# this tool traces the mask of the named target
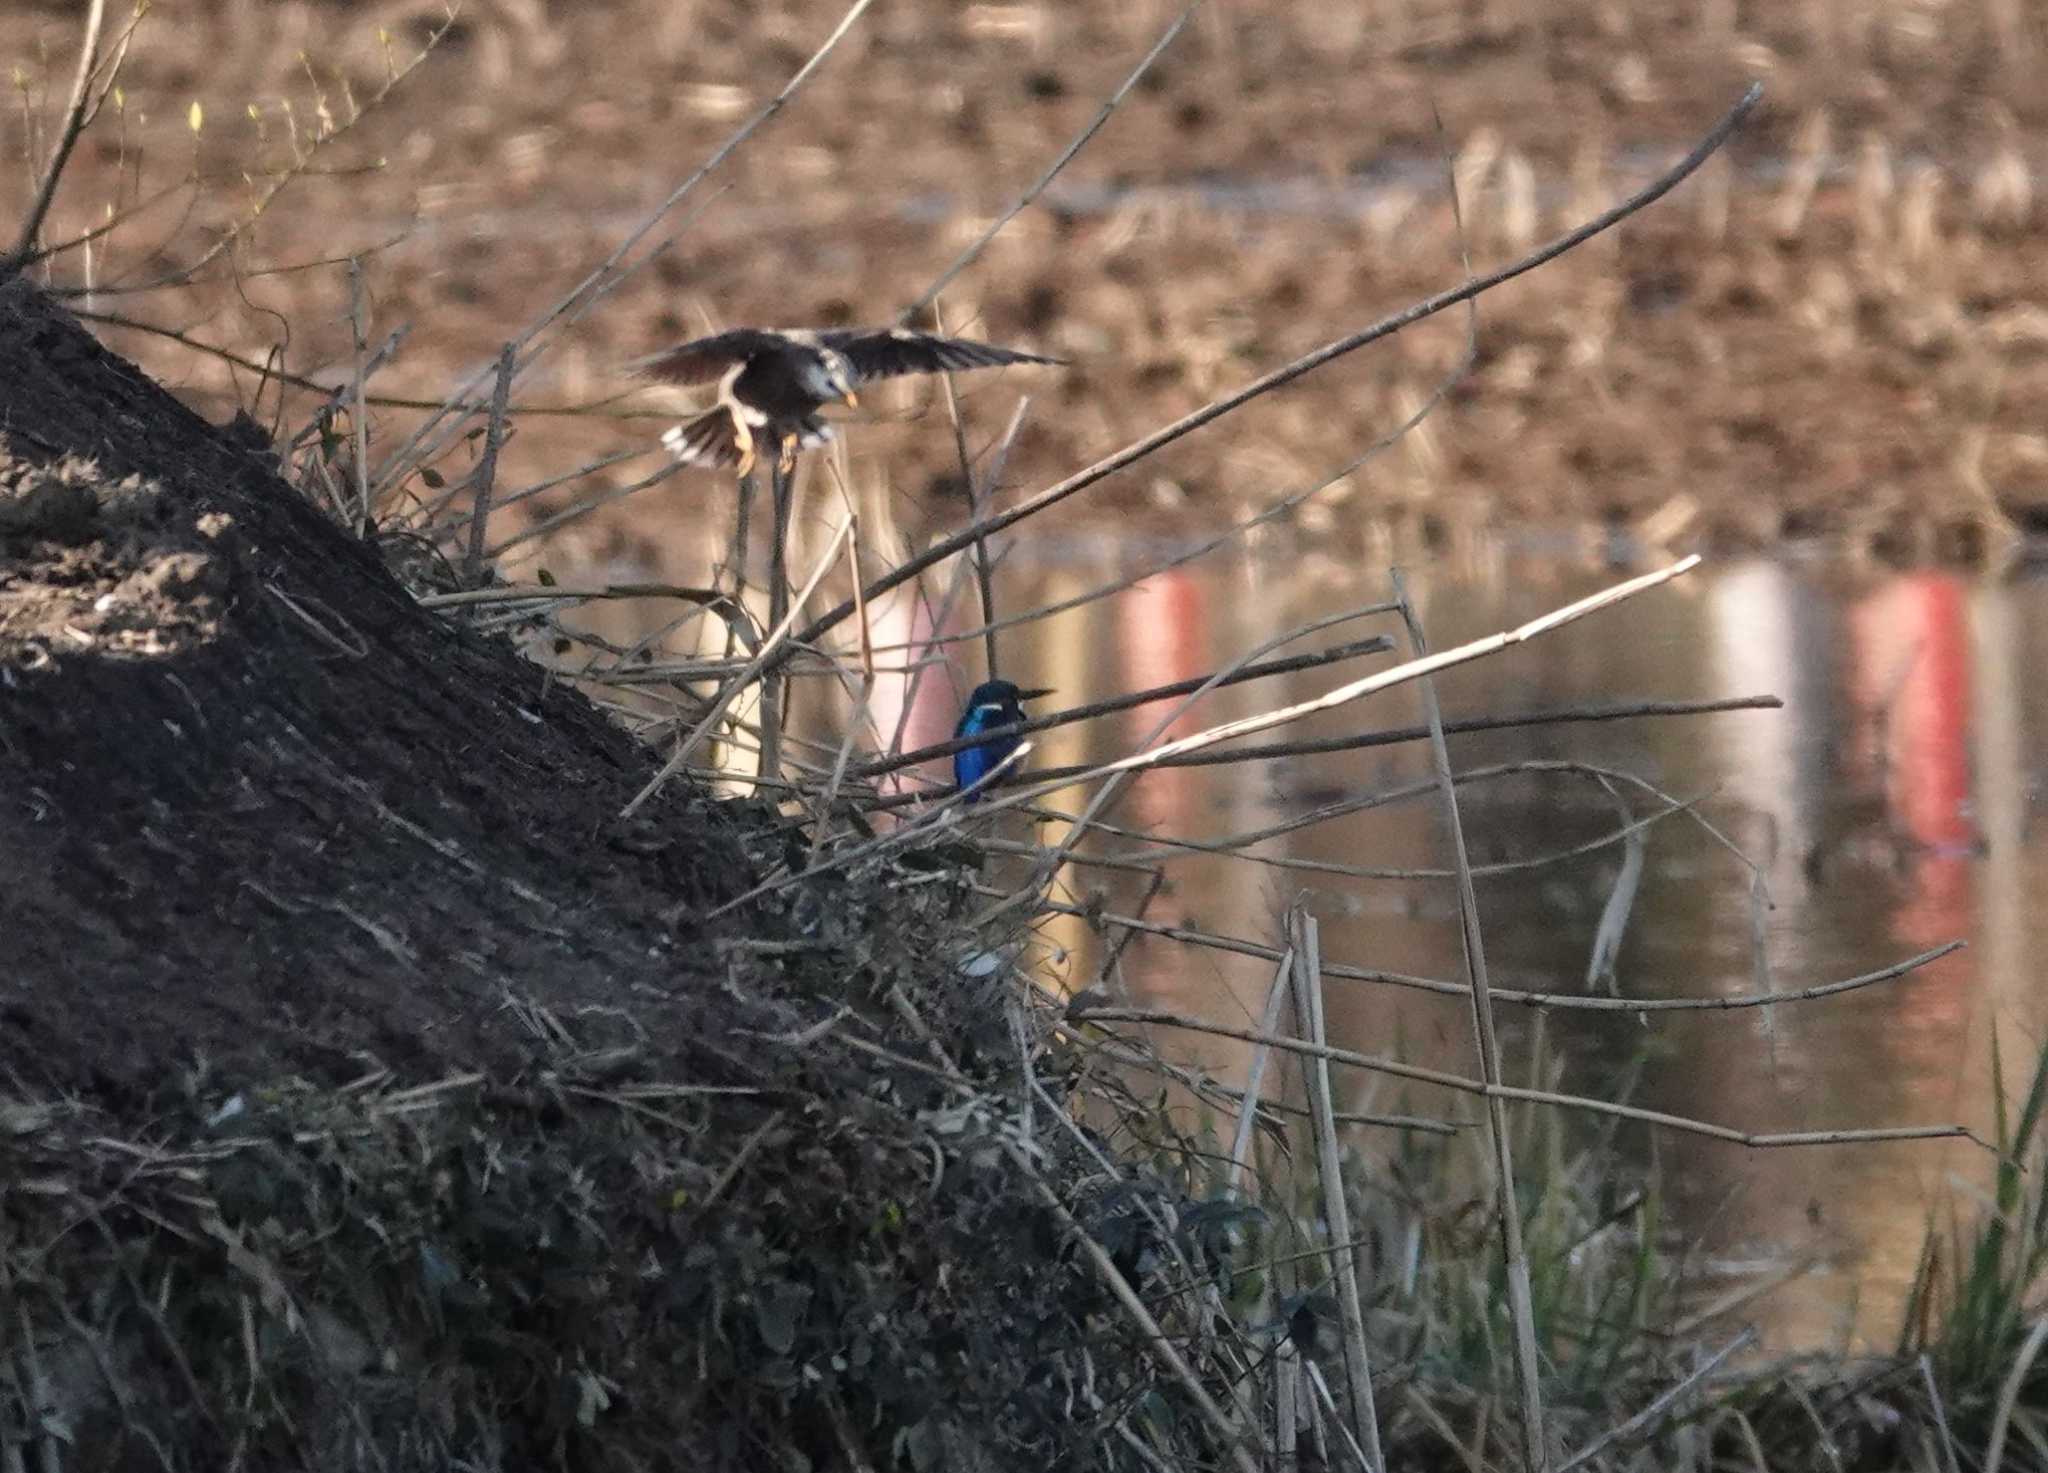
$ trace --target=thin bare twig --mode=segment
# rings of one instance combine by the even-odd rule
[[[991,799],[982,810],[986,815],[1023,805],[1078,782],[1144,770],[1177,756],[1284,725],[1316,712],[1332,709],[1448,668],[1481,659],[1551,632],[1560,627],[1631,598],[1691,571],[1701,560],[1696,554],[1669,566],[1610,587],[1508,631],[1499,632],[1434,655],[1416,659],[1334,689],[1310,700],[1214,726],[1161,746],[1144,750],[1095,766],[1077,777],[1030,785],[1013,794]]]
[[[2000,1387],[1983,1462],[1984,1473],[2000,1473],[2006,1440],[2013,1413],[2033,1364],[2048,1341],[2048,1314],[2037,1319],[2015,1357],[2012,1365]]]
[[[745,668],[724,684],[709,710],[665,764],[622,809],[619,818],[631,818],[663,784],[687,765],[689,758],[741,693],[761,675],[774,651],[787,636],[790,625],[837,558],[850,530],[850,523],[843,521],[833,538],[825,556],[821,558],[783,621],[762,641],[761,648]]]
[[[1869,973],[1833,982],[1779,992],[1724,995],[1698,998],[1610,998],[1568,993],[1531,992],[1495,987],[1491,994],[1495,1001],[1570,1011],[1653,1012],[1664,1011],[1706,1011],[1754,1007],[1811,1000],[1895,980],[1963,948],[1966,943],[1957,940]],[[1123,927],[1214,950],[1271,961],[1282,955],[1281,949],[1249,939],[1113,913],[1099,912],[1047,899],[1041,903],[1048,911],[1093,919],[1106,926]],[[1467,989],[1458,982],[1324,961],[1324,973],[1331,978],[1385,985],[1455,997],[1465,997]],[[1109,1019],[1120,1013],[1125,1021],[1170,1021],[1170,1016],[1145,1009],[1092,1008],[1088,1016]]]
[[[368,462],[368,419],[365,398],[366,382],[370,372],[367,349],[367,307],[361,256],[350,256],[348,263],[350,306],[349,318],[353,351],[353,371],[350,383],[350,407],[353,474],[358,494],[358,532],[367,538],[374,529]]]
[[[490,511],[498,457],[505,439],[507,404],[514,369],[515,351],[509,342],[501,350],[484,445],[475,474],[475,494],[469,529],[465,582],[474,585],[480,581],[484,562],[485,533]]]
[[[1440,1087],[1464,1094],[1554,1106],[1634,1121],[1758,1149],[1783,1149],[1860,1142],[1888,1142],[1931,1139],[1964,1139],[1994,1155],[1997,1149],[1963,1124],[1947,1124],[1768,1133],[1752,1133],[1706,1121],[1588,1097],[1510,1085],[1490,1085],[1482,1080],[1328,1045],[1318,1046],[1295,1039],[1158,1009],[1090,1007],[1071,1014],[1076,1022],[1138,1021],[1252,1043]]]
[[[1198,675],[1028,719],[967,738],[950,739],[908,752],[875,759],[856,768],[855,777],[872,777],[948,756],[994,737],[1031,734],[1207,690],[1220,689],[1271,676],[1313,669],[1353,658],[1387,651],[1392,646],[1386,637],[1376,635],[1321,651],[1248,663],[1203,675]],[[1360,615],[1355,609],[1342,616],[1347,621]],[[1049,768],[1045,776],[1069,771]]]
[[[874,1],[855,0],[833,30],[776,95],[728,137],[712,155],[653,208],[604,260],[512,341],[521,352],[520,369],[528,368],[548,349],[546,343],[528,354],[524,349],[549,326],[576,308],[579,315],[653,256],[622,269],[620,264],[663,218],[762,127],[778,115],[831,54]],[[380,466],[380,480],[389,481],[415,464],[430,460],[456,438],[461,420],[473,411],[473,398],[490,370],[481,370],[462,383]],[[443,422],[460,410],[454,425],[443,428]]]
[[[781,629],[788,611],[790,594],[787,564],[793,492],[793,466],[779,456],[770,476],[771,526],[768,579],[769,625]],[[769,780],[780,778],[786,683],[779,667],[764,671],[759,707],[760,739],[759,776]]]
[[[382,84],[346,116],[312,137],[311,142],[291,166],[276,172],[248,209],[190,262],[149,281],[129,283],[119,288],[99,288],[129,294],[146,293],[193,281],[199,274],[240,242],[290,184],[308,173],[313,157],[356,128],[367,117],[373,114],[408,77],[426,61],[461,17],[459,7],[451,6],[435,29],[424,39],[419,51],[403,65],[389,72]],[[474,382],[482,383],[481,373]]]
[[[1434,680],[1425,675],[1420,682],[1420,693],[1430,734],[1431,756],[1448,826],[1458,888],[1459,912],[1475,1042],[1482,1080],[1490,1087],[1486,1102],[1489,1143],[1493,1156],[1495,1209],[1499,1221],[1521,1403],[1524,1464],[1529,1473],[1541,1473],[1550,1466],[1549,1444],[1544,1425],[1528,1255],[1524,1240],[1505,1103],[1492,1089],[1503,1081],[1476,895]],[[1428,645],[1398,569],[1393,571],[1393,586],[1415,659],[1427,658]]]
[[[1445,733],[1453,734],[1665,716],[1684,716],[1742,710],[1782,710],[1783,700],[1770,694],[1685,701],[1635,701],[1446,720]],[[1190,768],[1298,758],[1427,740],[1429,728],[1419,725],[1366,731],[1347,736],[1242,746],[1169,758],[1155,764],[1163,768]],[[1059,712],[1008,726],[1005,730],[1026,733],[1090,718],[1198,688],[1206,678],[1193,676],[1184,681]],[[1292,669],[1305,669],[1379,650],[1381,636],[1318,653],[1256,663],[1230,673],[1216,688]],[[891,767],[943,756],[969,743],[948,741],[888,761]],[[1095,770],[1088,763],[1040,768],[1034,774],[1039,780],[1082,776]],[[1179,842],[1152,835],[1138,835],[1161,844]],[[926,795],[935,797],[943,788],[933,788]]]
[[[941,385],[953,434],[960,477],[960,491],[967,504],[968,524],[979,522],[984,504],[993,491],[998,468],[986,478],[975,477],[953,372],[941,373]],[[996,617],[992,569],[986,537],[977,537],[972,548],[972,560],[978,585],[985,633],[985,679],[994,680],[1000,677],[995,625]],[[935,293],[932,302],[934,332],[944,337],[946,327]],[[1021,420],[1027,401],[1020,401],[1012,417],[1012,436]]]
[[[850,529],[847,556],[850,577],[857,594],[863,582],[861,558],[862,546],[861,519],[834,464],[833,476]],[[870,619],[863,600],[856,617],[860,667],[864,681],[872,683],[877,675]]]
[[[1761,84],[1755,84],[1690,153],[1639,191],[1579,227],[1507,265],[1425,299],[1356,332],[1334,340],[1179,419],[978,525],[940,540],[877,578],[864,592],[871,600],[970,546],[977,537],[1001,531],[1100,482],[1188,434],[1330,362],[1548,263],[1658,200],[1697,169],[1722,146],[1762,98]],[[854,612],[850,598],[819,617],[799,635],[801,642],[812,642]]]
[[[1195,840],[1179,836],[1148,833],[1143,836],[1159,847],[1152,850],[1102,856],[1076,856],[1076,863],[1124,868],[1135,866],[1152,867],[1189,854],[1230,854],[1262,866],[1298,872],[1332,874],[1376,880],[1454,879],[1455,869],[1419,866],[1375,866],[1303,858],[1287,854],[1245,853],[1246,849],[1270,836],[1265,828],[1214,840]],[[1582,842],[1525,858],[1472,866],[1474,876],[1493,876],[1548,868],[1626,842],[1639,833],[1671,817],[1690,813],[1705,797],[1665,805],[1660,810]]]
[[[1195,0],[1172,22],[1115,92],[1107,99],[1087,126],[1076,136],[1035,183],[1021,195],[925,289],[921,295],[898,314],[898,325],[905,325],[932,304],[953,279],[974,262],[1008,223],[1035,201],[1098,132],[1200,8],[1201,0]]]
[[[1556,1473],[1565,1473],[1586,1463],[1610,1446],[1629,1440],[1661,1420],[1672,1405],[1690,1389],[1708,1376],[1727,1359],[1756,1340],[1756,1330],[1746,1328],[1705,1360],[1683,1379],[1653,1400],[1649,1405],[1626,1421],[1605,1431],[1559,1465]]]
[[[677,598],[707,606],[714,603],[729,602],[731,595],[714,588],[658,583],[618,583],[584,587],[546,584],[501,586],[419,596],[417,601],[422,608],[433,610],[501,604],[543,605],[600,600],[650,598]],[[669,678],[682,678],[679,672]]]
[[[1241,1190],[1270,1051],[1262,1046],[1255,1046],[1246,1074],[1242,1103],[1231,1150],[1231,1164],[1225,1184],[1233,1190]],[[1294,954],[1291,948],[1282,954],[1269,989],[1261,1021],[1261,1031],[1270,1034],[1277,1030],[1281,1011],[1289,997]]]
[[[1024,1154],[1014,1146],[1006,1147],[1018,1171],[1030,1179],[1041,1201],[1083,1252],[1100,1279],[1139,1330],[1148,1349],[1181,1386],[1242,1473],[1257,1473],[1256,1466],[1244,1444],[1244,1435],[1219,1407],[1111,1258],[1040,1177]]]
[[[11,278],[28,264],[36,252],[37,242],[68,160],[86,125],[88,117],[92,79],[99,63],[106,5],[104,0],[90,0],[83,31],[79,58],[59,140],[47,164],[13,249],[0,265],[0,282]]]
[[[1344,1359],[1358,1447],[1368,1473],[1379,1473],[1384,1466],[1358,1282],[1356,1256],[1336,1131],[1329,1059],[1313,1058],[1306,1074],[1321,1193],[1344,1340]],[[1288,915],[1288,931],[1294,960],[1293,997],[1306,1041],[1319,1045],[1327,1043],[1321,980],[1319,929],[1315,918],[1298,905]]]
[[[535,522],[508,536],[488,549],[485,557],[495,562],[517,547],[545,538],[562,527],[589,515],[604,507],[660,484],[682,469],[679,463],[670,461],[647,476],[577,503]],[[600,463],[607,464],[638,456],[605,457]],[[509,506],[523,497],[516,495],[505,499],[501,506]]]
[[[81,320],[161,338],[226,365],[258,374],[285,386],[332,398],[337,391],[317,379],[257,360],[196,337],[186,331],[127,315],[86,306],[69,309]],[[673,412],[656,409],[610,410],[611,399],[599,399],[586,404],[570,404],[521,401],[509,407],[520,417],[601,418],[611,420],[673,420]],[[480,414],[489,410],[488,398],[454,403],[445,399],[389,394],[369,394],[366,401],[374,408],[420,411],[451,409]],[[375,256],[398,242],[390,241],[369,247],[362,255]],[[323,260],[314,264],[325,266],[346,263]],[[396,345],[387,337],[384,353]],[[53,254],[57,248],[46,248],[39,256]],[[393,336],[408,331],[402,325]],[[262,275],[250,271],[245,276]]]

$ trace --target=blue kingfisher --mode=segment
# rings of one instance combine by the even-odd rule
[[[953,733],[956,739],[1025,721],[1026,715],[1019,703],[1051,694],[1051,689],[1022,689],[1007,680],[991,680],[974,688]],[[1017,749],[1024,738],[1015,732],[957,751],[953,758],[956,784],[962,791],[973,788]],[[977,789],[966,798],[969,803],[980,801],[984,791]]]

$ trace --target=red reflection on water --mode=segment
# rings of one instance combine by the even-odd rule
[[[1213,643],[1206,585],[1184,568],[1153,575],[1116,601],[1116,623],[1124,689],[1142,689],[1203,673]],[[1200,769],[1160,768],[1138,778],[1132,798],[1133,815],[1145,825],[1183,833],[1192,827],[1200,789]],[[1125,720],[1131,743],[1145,740],[1175,703],[1161,703],[1133,709]],[[1147,745],[1153,745],[1195,732],[1212,723],[1214,706],[1205,699]]]
[[[1853,693],[1872,718],[1878,749],[1869,756],[1883,776],[1885,806],[1897,840],[1911,853],[1907,895],[1892,917],[1893,934],[1919,947],[1967,934],[1975,909],[1972,864],[1978,834],[1972,814],[1972,650],[1966,589],[1952,574],[1928,572],[1900,576],[1857,604],[1851,614]]]
[[[902,738],[892,749],[906,751],[942,742],[951,737],[961,696],[946,667],[925,667],[920,679],[907,672],[933,653],[934,623],[929,605],[922,597],[892,599],[869,609],[874,640],[877,645],[901,645],[903,651],[877,663],[897,663],[906,668],[904,673],[879,675],[869,709],[881,745],[889,748],[901,722]],[[882,782],[884,792],[951,781],[951,764],[941,759],[893,774]]]

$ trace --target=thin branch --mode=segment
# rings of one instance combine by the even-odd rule
[[[1572,1011],[1649,1012],[1720,1011],[1815,1000],[1896,980],[1964,948],[1964,941],[1956,940],[1872,972],[1794,990],[1692,998],[1615,998],[1494,988],[1491,996],[1497,1001],[1532,1007]],[[1046,900],[1042,904],[1046,909],[1210,949],[1267,961],[1278,961],[1281,949],[1248,939]],[[1324,972],[1328,977],[1463,998],[1469,989],[1457,982],[1324,961]],[[1109,1020],[1115,1015],[1126,1021],[1162,1021],[1152,1009],[1106,1009],[1090,1007],[1087,1017]]]
[[[480,581],[484,564],[485,534],[490,512],[498,457],[504,442],[508,399],[514,368],[514,349],[507,343],[501,351],[483,451],[474,475],[475,484],[474,501],[470,519],[465,581],[473,586]]]
[[[563,526],[583,518],[602,508],[660,484],[685,468],[672,459],[650,474],[623,486],[615,487],[595,497],[579,502],[529,525],[488,549],[485,556],[494,562],[516,547],[546,537]],[[519,497],[507,497],[501,505],[509,506]]]
[[[1323,1210],[1338,1293],[1339,1315],[1343,1331],[1344,1361],[1359,1449],[1368,1473],[1380,1473],[1384,1467],[1357,1274],[1357,1251],[1352,1242],[1348,1196],[1342,1174],[1328,1058],[1319,1057],[1305,1070]],[[1306,1041],[1320,1046],[1327,1041],[1322,989],[1319,930],[1316,920],[1298,905],[1288,915],[1288,930],[1294,962],[1292,985],[1295,1007]]]
[[[1445,722],[1445,732],[1454,734],[1665,716],[1685,716],[1744,710],[1782,710],[1783,700],[1772,694],[1687,701],[1639,701],[1557,708],[1514,714],[1460,718]],[[1168,758],[1154,765],[1163,768],[1189,768],[1297,758],[1427,740],[1429,729],[1420,725],[1373,730],[1346,736],[1235,747]],[[1032,731],[1085,719],[1178,692],[1175,688],[1200,680],[1194,677],[1157,690],[1161,694],[1141,693],[1080,707],[1013,725],[1009,730]],[[1315,655],[1293,657],[1246,667],[1224,682],[1233,684],[1260,674],[1279,673],[1279,667],[1300,660],[1299,669],[1373,651],[1362,641]],[[1034,776],[1041,780],[1083,776],[1096,770],[1088,763],[1035,769]],[[913,753],[917,761],[943,756],[962,745],[948,741]],[[1156,843],[1203,847],[1197,843],[1135,834]],[[946,789],[933,787],[925,795],[936,796]],[[908,755],[890,766],[906,764],[914,758]]]
[[[1505,266],[1416,303],[1360,331],[1335,340],[1168,425],[982,523],[939,541],[879,577],[865,592],[870,601],[971,545],[976,537],[1002,531],[1094,485],[1240,407],[1332,361],[1548,263],[1660,199],[1716,153],[1762,98],[1762,85],[1756,83],[1691,152],[1641,190],[1567,234]],[[850,598],[818,618],[798,638],[812,643],[854,611]]]
[[[831,827],[826,821],[838,796],[853,747],[853,739],[868,719],[868,711],[876,686],[876,678],[871,671],[864,674],[855,698],[855,705],[846,725],[846,731],[832,769],[817,806],[819,817],[807,864],[816,864],[826,853],[832,837]],[[857,521],[849,518],[849,527],[857,527]]]
[[[197,177],[187,176],[155,190],[70,238],[34,249],[22,264],[26,267],[90,246],[139,219],[156,206],[197,185]],[[320,266],[331,267],[345,263],[345,256],[292,265],[251,270],[241,273],[244,280]],[[372,255],[399,243],[402,235],[371,249]],[[78,294],[89,299],[92,291],[82,287]]]
[[[330,398],[345,391],[301,374],[294,373],[195,338],[186,331],[95,308],[70,307],[72,314],[83,321],[160,337],[229,366],[264,375],[290,387]],[[618,420],[673,420],[672,411],[607,409],[624,395],[615,395],[579,405],[518,402],[510,406],[510,412],[521,417],[541,416],[599,418]],[[366,396],[366,402],[375,408],[420,411],[455,409],[471,414],[489,411],[490,400],[460,401],[382,394]],[[345,264],[346,257],[311,264],[324,265]],[[375,255],[386,247],[376,245],[363,254]],[[636,451],[613,459],[630,458],[645,451]],[[267,274],[261,271],[244,273],[251,277]]]
[[[1084,1254],[1102,1282],[1137,1327],[1150,1351],[1184,1390],[1242,1473],[1257,1473],[1256,1466],[1244,1445],[1243,1436],[1213,1399],[1107,1253],[1037,1173],[1018,1147],[1006,1146],[1016,1168],[1031,1181],[1042,1202]]]
[[[351,131],[373,112],[435,51],[459,17],[459,9],[451,7],[439,25],[426,37],[419,51],[402,66],[390,72],[383,84],[348,115],[323,132],[314,135],[302,154],[277,174],[246,211],[191,262],[153,280],[121,286],[118,291],[129,294],[148,292],[189,282],[238,243],[293,181],[309,173],[312,158]]]
[[[794,467],[779,455],[770,472],[771,523],[768,574],[769,624],[778,630],[783,626],[789,607],[788,546],[791,530]],[[760,741],[759,776],[771,780],[780,778],[786,682],[779,667],[763,672],[759,709]],[[851,522],[848,518],[846,535],[850,535]]]
[[[86,125],[92,79],[99,62],[106,7],[105,0],[90,0],[82,38],[79,59],[58,144],[47,164],[13,250],[0,265],[0,282],[11,278],[25,268],[34,255],[38,239],[69,158]]]
[[[778,115],[832,53],[874,1],[855,0],[826,39],[773,98],[739,127],[712,155],[653,208],[603,261],[512,341],[523,352],[520,368],[530,367],[546,349],[546,345],[525,354],[524,349],[549,326],[582,303],[581,309],[568,318],[572,322],[653,255],[630,267],[620,268],[624,257],[649,234],[664,217],[762,127]],[[390,480],[412,464],[429,459],[453,441],[461,423],[440,430],[441,422],[476,393],[490,371],[485,369],[471,376],[396,449],[380,469],[380,479]]]
[[[941,385],[952,429],[960,475],[960,489],[967,505],[967,520],[971,526],[981,519],[983,506],[994,490],[1001,466],[994,466],[986,478],[976,478],[967,444],[954,372],[941,373]],[[995,625],[996,619],[993,574],[986,537],[977,537],[972,548],[972,559],[979,590],[985,637],[985,679],[996,680],[1000,675]],[[1010,432],[1003,445],[1005,453],[1021,421],[1029,400],[1021,400],[1012,415]],[[935,293],[932,303],[934,332],[944,337],[945,326]]]
[[[1175,757],[1284,725],[1311,714],[1336,708],[1458,665],[1472,662],[1548,634],[1567,624],[1613,606],[1691,571],[1701,560],[1696,554],[1679,562],[1602,590],[1511,630],[1499,632],[1434,655],[1413,660],[1331,690],[1307,701],[1227,722],[1163,745],[1136,752],[1093,767],[1079,777],[1035,784],[1016,793],[991,799],[982,809],[985,815],[1022,805],[1076,783],[1141,771]]]
[[[367,381],[394,357],[410,330],[410,324],[401,324],[368,356],[355,349],[349,378],[331,391],[324,391],[324,400],[307,414],[303,425],[287,444],[295,452],[321,440],[329,431],[332,411],[347,409],[353,414],[377,401],[367,393]],[[263,378],[283,384],[290,380],[273,362],[258,366]],[[212,350],[176,331],[166,331],[163,335],[195,351],[208,352]],[[349,269],[352,293],[361,258],[353,256],[343,262]],[[271,350],[271,358],[281,358],[286,345],[279,345]],[[106,322],[109,316],[102,314],[97,319]]]
[[[1588,1097],[1510,1085],[1489,1085],[1485,1081],[1329,1045],[1313,1045],[1304,1041],[1163,1010],[1092,1006],[1069,1015],[1077,1022],[1135,1021],[1251,1043],[1439,1087],[1477,1097],[1526,1102],[1605,1115],[1759,1149],[1776,1149],[1852,1143],[1961,1138],[1995,1155],[1997,1149],[1963,1124],[1947,1124],[1770,1133],[1751,1133],[1715,1123]],[[1325,974],[1336,975],[1335,969],[1325,964]]]
[[[1310,1112],[1304,1107],[1273,1099],[1254,1099],[1243,1089],[1227,1085],[1189,1069],[1174,1065],[1156,1053],[1132,1046],[1128,1039],[1086,1035],[1069,1030],[1065,1035],[1075,1046],[1100,1055],[1119,1066],[1143,1070],[1180,1084],[1199,1097],[1215,1100],[1237,1113],[1285,1115],[1306,1119]],[[1412,1115],[1395,1115],[1365,1111],[1335,1111],[1332,1118],[1340,1124],[1360,1124],[1380,1128],[1414,1131],[1453,1139],[1470,1123]]]
[[[1232,1190],[1241,1190],[1254,1127],[1261,1100],[1262,1088],[1270,1051],[1263,1047],[1255,1047],[1246,1072],[1242,1101],[1230,1156],[1230,1168],[1224,1184]],[[1270,985],[1261,1020],[1261,1031],[1270,1034],[1277,1030],[1281,1012],[1289,997],[1294,955],[1291,947],[1281,957]]]
[[[1458,888],[1460,925],[1475,1045],[1482,1078],[1489,1088],[1486,1107],[1487,1129],[1493,1160],[1495,1209],[1499,1224],[1520,1395],[1524,1466],[1528,1473],[1544,1473],[1551,1461],[1544,1421],[1529,1270],[1505,1103],[1494,1090],[1503,1079],[1481,923],[1435,682],[1426,675],[1420,680],[1420,694],[1430,735],[1432,765],[1447,822]],[[1427,658],[1428,644],[1398,568],[1391,576],[1414,658]]]
[[[1566,1473],[1590,1461],[1608,1447],[1629,1440],[1660,1421],[1672,1405],[1691,1388],[1703,1380],[1732,1355],[1754,1343],[1756,1336],[1755,1328],[1746,1328],[1704,1361],[1683,1379],[1660,1395],[1641,1411],[1619,1425],[1605,1431],[1558,1466],[1557,1473]]]
[[[697,747],[739,695],[756,680],[781,642],[787,637],[789,626],[837,558],[850,529],[850,523],[842,522],[825,556],[821,558],[782,623],[772,630],[746,668],[726,683],[708,711],[670,759],[621,810],[620,819],[630,818],[668,779],[685,766]]]
[[[1271,676],[1313,669],[1361,656],[1386,652],[1392,646],[1388,637],[1375,635],[1322,651],[1255,662],[1218,672],[1190,677],[1014,723],[972,737],[947,740],[905,753],[878,758],[855,768],[854,777],[873,777],[947,756],[997,736],[1031,734],[1191,694],[1206,689],[1219,689]],[[1355,609],[1342,615],[1344,623],[1362,615]],[[1070,770],[1049,769],[1045,776]],[[1290,639],[1308,631],[1290,631]]]
[[[1069,144],[1046,171],[929,285],[925,291],[898,314],[897,325],[906,325],[930,305],[954,278],[971,265],[1009,222],[1032,204],[1106,123],[1128,95],[1198,11],[1203,0],[1194,0],[1170,25],[1083,130]]]
[[[358,532],[367,539],[374,529],[368,461],[368,417],[363,398],[370,370],[367,345],[367,309],[361,257],[352,255],[347,263],[350,298],[350,323],[354,365],[349,387],[353,472],[358,492]]]
[[[1338,875],[1356,879],[1413,881],[1455,878],[1456,869],[1436,867],[1373,866],[1305,858],[1289,854],[1245,853],[1251,845],[1264,842],[1270,835],[1260,830],[1216,840],[1193,840],[1170,835],[1146,834],[1146,838],[1158,848],[1125,854],[1076,856],[1076,863],[1149,868],[1192,854],[1228,855],[1271,868],[1295,872]],[[1553,867],[1624,842],[1671,817],[1690,813],[1712,794],[1665,805],[1657,811],[1584,841],[1524,858],[1471,866],[1472,875],[1489,877]]]

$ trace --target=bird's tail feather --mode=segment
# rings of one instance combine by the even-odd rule
[[[727,407],[720,405],[694,418],[677,424],[663,433],[662,442],[674,458],[685,464],[719,467],[738,466],[744,458],[734,417]],[[820,416],[810,415],[789,423],[801,448],[811,448],[834,439],[833,427]],[[774,431],[755,430],[756,451],[774,456]],[[770,449],[761,452],[760,441],[767,435]]]
[[[662,442],[674,458],[682,463],[718,467],[737,466],[742,458],[735,421],[729,409],[721,405],[691,419],[680,423],[663,432]]]

